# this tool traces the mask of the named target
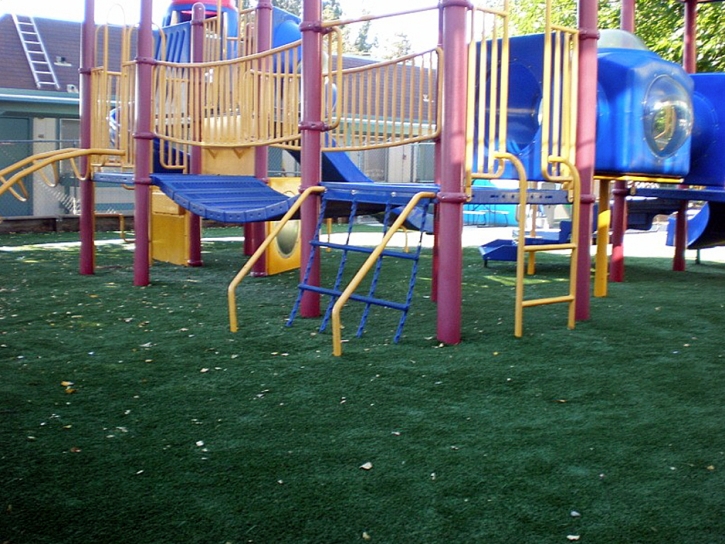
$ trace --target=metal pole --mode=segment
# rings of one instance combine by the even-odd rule
[[[257,4],[257,40],[258,52],[262,52],[270,49],[272,44],[272,0],[259,0]],[[245,228],[245,240],[248,236],[249,240],[246,246],[248,251],[254,252],[259,247],[266,237],[265,223],[261,222],[248,224]],[[255,148],[254,176],[268,183],[268,146],[260,146]],[[267,272],[267,260],[265,254],[257,262],[252,272],[252,276],[265,276]],[[261,67],[262,72],[271,71],[270,61],[266,58],[265,65]]]
[[[683,65],[685,70],[689,73],[696,73],[696,68],[697,52],[696,48],[697,22],[697,0],[686,0],[685,5],[685,19],[684,24],[685,28],[683,54]],[[673,271],[685,271],[686,267],[686,262],[685,255],[687,247],[688,230],[687,221],[687,213],[689,205],[689,201],[683,200],[680,204],[675,221],[675,244],[673,262]]]
[[[610,264],[610,280],[614,282],[623,282],[625,273],[624,248],[624,233],[626,229],[626,197],[627,193],[626,182],[622,181],[615,181],[612,193],[613,198],[612,219],[612,252]],[[623,0],[621,9],[620,26],[623,30],[634,33],[635,29],[635,0]]]
[[[591,258],[590,254],[591,240],[592,210],[595,199],[593,192],[593,180],[596,149],[597,91],[597,41],[599,36],[598,27],[598,11],[597,0],[579,0],[578,12],[579,20],[579,60],[580,72],[578,82],[578,110],[576,164],[579,170],[581,181],[581,199],[579,223],[579,235],[577,257],[576,303],[575,316],[576,320],[585,320],[590,318],[590,274]]]
[[[80,140],[80,147],[86,149],[91,148],[92,99],[93,91],[92,87],[91,74],[95,56],[95,27],[94,0],[85,0],[85,17],[82,27],[80,83],[80,123],[81,127]],[[80,273],[86,275],[94,274],[95,266],[95,244],[94,240],[95,220],[95,203],[93,182],[90,175],[86,175],[89,160],[88,156],[81,156],[80,161],[80,168],[85,177],[80,180],[81,201],[80,218]]]
[[[303,13],[303,21],[300,27],[302,38],[302,92],[301,153],[301,191],[321,183],[321,132],[324,128],[321,118],[322,114],[322,30],[321,26],[322,8],[320,0],[304,0]],[[302,277],[309,261],[313,256],[313,251],[317,252],[308,279],[308,284],[320,286],[319,249],[312,249],[310,242],[314,238],[320,203],[318,197],[306,199],[301,208],[301,264],[300,273]],[[320,313],[320,295],[305,290],[300,306],[300,316],[305,317],[317,317]]]
[[[466,140],[466,105],[468,57],[467,36],[467,15],[472,6],[466,0],[441,0],[440,5],[442,12],[443,44],[446,61],[443,86],[443,125],[441,135],[441,152],[438,236],[437,309],[437,336],[440,341],[449,344],[458,344],[461,339],[463,205],[467,199],[464,186],[464,171]]]
[[[134,286],[147,286],[150,282],[149,226],[150,218],[150,170],[152,155],[152,143],[154,136],[151,130],[151,96],[153,96],[152,73],[154,63],[153,54],[152,13],[152,0],[141,0],[141,18],[138,33],[136,68],[137,79],[136,86],[136,125],[133,137],[136,141],[136,151],[134,175],[135,211],[134,227],[135,233]]]
[[[205,36],[204,21],[206,17],[205,6],[200,3],[195,3],[192,10],[191,31],[191,60],[198,63],[204,61],[204,44]],[[187,262],[188,266],[202,266],[201,219],[198,215],[189,212],[189,257]],[[189,172],[191,174],[202,174],[202,150],[199,145],[191,146]],[[197,99],[197,110],[193,112],[192,119],[194,126],[194,141],[201,141],[202,113],[201,101]],[[202,83],[198,80],[196,93],[202,93]]]

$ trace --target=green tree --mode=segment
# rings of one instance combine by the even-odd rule
[[[355,38],[352,42],[348,41],[347,43],[346,52],[358,55],[366,56],[370,56],[373,49],[377,47],[378,43],[377,38],[370,39],[370,31],[371,21],[365,21],[361,26]]]
[[[635,20],[635,32],[650,49],[666,59],[678,63],[682,62],[684,26],[684,8],[682,3],[674,0],[641,0],[636,3]],[[697,70],[705,72],[725,71],[725,43],[722,38],[722,29],[725,24],[725,11],[721,2],[698,3],[698,51]],[[542,32],[544,23],[541,15],[545,9],[546,4],[544,0],[516,0],[513,6],[511,19],[517,33],[527,33]],[[613,29],[620,28],[621,0],[599,0],[599,27],[603,29]],[[576,11],[578,2],[574,0],[554,0],[552,11],[556,22],[569,26],[576,26]]]
[[[402,32],[398,32],[394,36],[392,40],[388,43],[384,55],[385,57],[390,59],[402,57],[409,54],[411,52],[412,48],[410,41],[406,33]]]
[[[339,3],[339,0],[324,0],[322,6],[324,19],[340,19],[342,16],[342,9]],[[302,16],[302,0],[273,0],[273,5],[298,16]]]
[[[273,5],[291,13],[298,16],[302,16],[302,0],[273,0]]]

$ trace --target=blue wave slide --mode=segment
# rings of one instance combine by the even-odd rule
[[[702,249],[721,246],[725,245],[725,203],[712,201],[705,204],[700,211],[688,219],[687,225],[688,229],[687,249]],[[666,244],[669,246],[674,246],[675,238],[675,227],[676,219],[672,217],[668,220],[667,239]]]

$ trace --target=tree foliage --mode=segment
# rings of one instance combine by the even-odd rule
[[[636,5],[635,18],[635,32],[649,48],[668,60],[678,63],[682,62],[684,26],[684,8],[682,3],[675,0],[639,0]],[[722,36],[722,29],[725,25],[725,10],[721,1],[709,3],[698,4],[698,52],[697,69],[704,72],[725,71],[725,43]],[[546,0],[516,0],[513,4],[511,19],[517,33],[529,33],[542,32],[544,28],[544,19],[542,15],[546,8]],[[621,0],[599,0],[599,27],[603,29],[615,29],[620,27]],[[576,26],[577,0],[553,0],[552,13],[556,22],[572,27]]]
[[[370,56],[372,52],[378,45],[378,39],[370,36],[370,28],[371,24],[368,20],[360,25],[357,34],[352,34],[350,29],[343,29],[344,52],[359,55]],[[344,14],[339,0],[324,0],[322,4],[323,16],[324,20],[338,20],[342,19]],[[302,16],[302,0],[273,0],[273,5],[298,16]]]

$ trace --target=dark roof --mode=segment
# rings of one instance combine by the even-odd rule
[[[56,92],[67,93],[79,88],[79,78],[82,23],[41,18],[34,18],[39,34],[47,52],[48,58],[51,63],[60,87]],[[0,49],[3,53],[3,69],[0,78],[0,88],[28,90],[37,90],[31,69],[24,52],[12,15],[6,14],[0,17]],[[111,27],[110,35],[115,45],[110,48],[112,62],[119,63],[120,45],[120,27]],[[53,91],[52,87],[44,86],[42,91]]]

